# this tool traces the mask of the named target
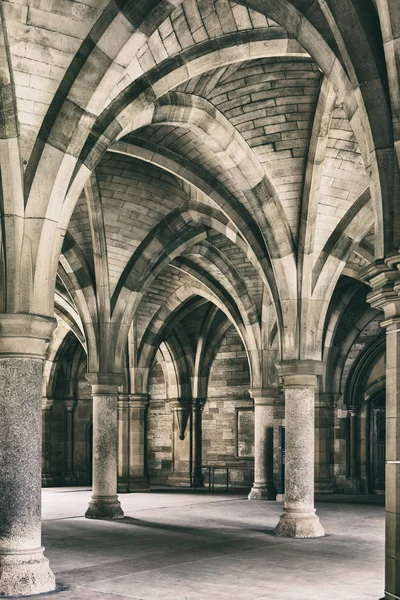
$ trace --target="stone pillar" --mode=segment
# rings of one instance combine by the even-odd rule
[[[324,530],[315,512],[314,503],[314,415],[315,389],[317,385],[317,373],[321,374],[322,366],[319,361],[287,361],[280,363],[280,372],[284,379],[285,409],[286,422],[285,493],[284,512],[275,530],[277,535],[286,537],[305,538],[320,537],[324,535]]]
[[[318,493],[333,493],[333,485],[331,467],[331,463],[333,451],[333,412],[335,404],[335,394],[327,393],[316,394],[315,409],[315,491]]]
[[[171,399],[169,402],[173,415],[173,439],[172,455],[173,460],[172,471],[168,478],[168,484],[174,486],[190,486],[190,466],[191,444],[190,425],[187,427],[191,411],[191,402],[185,399]]]
[[[129,398],[128,394],[119,394],[117,403],[118,425],[118,466],[117,491],[120,493],[125,493],[129,491]]]
[[[51,418],[52,408],[54,404],[54,398],[50,398],[42,397],[42,475],[41,480],[43,486],[50,486],[53,482],[53,477],[51,471],[50,456],[51,458]]]
[[[71,398],[64,399],[64,405],[66,413],[66,470],[64,478],[64,483],[68,485],[72,485],[76,483],[76,476],[74,472],[74,411],[76,404],[75,399]]]
[[[93,489],[92,498],[85,514],[86,518],[101,519],[122,519],[124,515],[117,497],[118,430],[117,415],[117,409],[118,389],[122,379],[119,375],[104,373],[88,373],[87,378],[92,387],[93,403]]]
[[[192,453],[193,467],[192,471],[193,471],[192,485],[197,488],[200,487],[204,487],[204,477],[202,473],[202,415],[205,403],[205,399],[196,398],[198,399],[193,400],[192,407],[192,431],[193,449]]]
[[[254,400],[255,449],[254,462],[254,481],[253,486],[248,496],[249,500],[275,500],[276,496],[276,490],[273,478],[273,473],[274,421],[274,403],[279,393],[277,388],[252,389],[250,392]]]
[[[387,260],[387,265],[376,263],[365,270],[365,279],[369,280],[372,290],[367,299],[372,307],[384,311],[385,319],[381,324],[386,330],[386,514],[385,569],[385,599],[390,600],[400,599],[400,297],[400,274],[397,270],[400,266],[400,256],[395,256],[392,260]]]
[[[51,591],[55,588],[55,578],[43,553],[44,549],[41,545],[41,518],[42,410],[42,364],[44,356],[44,344],[50,340],[56,323],[55,319],[25,314],[0,314],[0,595],[28,595]]]
[[[357,427],[357,422],[358,406],[354,405],[348,406],[349,430],[349,478],[355,480],[357,479],[358,473],[357,462],[358,464],[358,454],[357,450],[358,446]]]
[[[146,437],[147,431],[147,411],[149,403],[149,394],[131,394],[129,397],[129,491],[144,492],[149,491],[149,483],[147,471],[147,441]]]

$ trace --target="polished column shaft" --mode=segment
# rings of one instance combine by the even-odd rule
[[[0,530],[0,595],[26,595],[46,592],[55,589],[55,580],[41,545],[41,507],[42,419],[42,367],[44,343],[50,339],[55,325],[54,319],[29,315],[12,315],[2,314],[0,318]]]
[[[118,519],[124,517],[117,495],[118,434],[117,407],[119,379],[113,375],[105,374],[88,374],[88,380],[92,387],[93,401],[93,490],[92,497],[85,515],[87,518],[98,519]]]
[[[320,537],[324,535],[324,529],[315,513],[314,502],[314,413],[315,391],[317,380],[316,375],[312,374],[313,361],[294,362],[289,364],[281,363],[281,372],[284,378],[286,433],[285,495],[284,512],[275,530],[278,535],[287,537],[306,538]]]

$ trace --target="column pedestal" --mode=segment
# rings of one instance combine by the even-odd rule
[[[284,378],[285,410],[286,419],[285,492],[284,512],[275,530],[276,534],[283,537],[306,538],[320,537],[324,535],[324,530],[315,512],[314,503],[314,412],[315,390],[317,383],[317,378],[315,374],[320,363],[316,361],[286,361],[280,364],[280,371]]]
[[[254,400],[255,445],[254,468],[254,484],[248,496],[249,500],[276,500],[276,490],[273,479],[273,450],[274,402],[278,395],[278,390],[274,388],[267,389],[251,390],[251,394]]]
[[[49,341],[55,326],[55,319],[33,315],[1,314],[0,320],[0,516],[0,596],[37,594],[54,590],[55,579],[41,545],[41,480],[42,446],[41,432],[42,422],[42,365],[45,342]]]
[[[118,438],[117,409],[118,388],[121,378],[115,374],[91,373],[86,376],[92,387],[93,401],[93,495],[84,517],[94,519],[122,519],[124,515],[117,497],[117,444]]]

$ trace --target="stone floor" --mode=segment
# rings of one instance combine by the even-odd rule
[[[157,493],[120,495],[126,518],[118,522],[96,522],[82,518],[90,496],[90,490],[65,488],[43,490],[43,542],[60,586],[66,588],[56,594],[44,594],[39,597],[66,600],[115,600],[127,598],[137,600],[376,600],[383,596],[384,510],[382,506],[329,503],[318,504],[318,511],[327,533],[325,538],[310,540],[291,540],[274,537],[273,530],[283,505],[270,502],[249,502],[245,497],[203,493]]]

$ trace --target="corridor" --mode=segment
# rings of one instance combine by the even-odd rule
[[[43,490],[43,543],[56,575],[60,600],[117,600],[122,597],[137,600],[300,600],[379,600],[384,586],[384,507],[379,505],[324,502],[316,505],[326,531],[326,537],[307,540],[277,538],[272,531],[282,510],[282,504],[273,502],[250,502],[243,496],[185,492],[134,494],[120,496],[126,518],[119,521],[95,521],[82,518],[91,494],[89,488],[53,488]],[[52,592],[39,597],[55,598]]]

